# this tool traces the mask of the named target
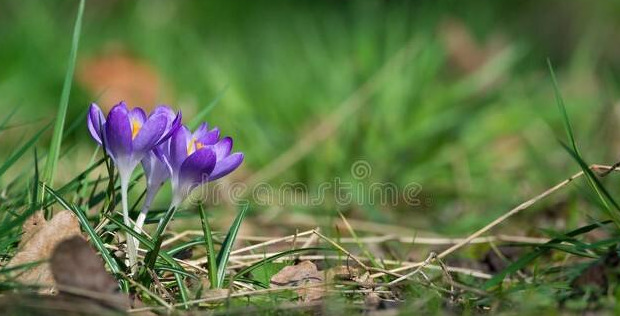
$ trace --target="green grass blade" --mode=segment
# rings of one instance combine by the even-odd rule
[[[602,203],[605,211],[611,218],[620,230],[620,207],[597,178],[582,157],[577,147],[572,127],[570,121],[563,99],[559,90],[555,74],[549,58],[547,61],[550,74],[552,81],[558,107],[561,113],[568,139],[570,143],[570,147],[562,143],[562,145],[578,163],[583,171],[590,186],[597,195]],[[617,212],[610,209],[609,202],[613,205]]]
[[[611,218],[620,230],[620,206],[602,184],[584,160],[574,151],[565,144],[561,143],[564,148],[575,160],[579,165],[583,171],[587,178],[588,182],[593,190],[598,196],[600,200],[603,205],[603,209],[607,215]],[[612,210],[609,204],[611,203],[616,210]]]
[[[62,139],[65,120],[73,78],[81,29],[85,4],[85,0],[80,0],[77,16],[73,32],[72,43],[67,71],[65,77],[57,115],[51,142],[50,146],[50,150],[44,174],[44,180],[47,184],[52,185],[56,170]]]
[[[207,249],[208,255],[208,260],[209,268],[208,266],[209,275],[209,279],[212,289],[218,284],[218,281],[216,257],[212,235],[212,233],[205,210],[201,202],[199,205],[199,211],[203,232],[205,245]]]
[[[537,248],[533,251],[523,256],[486,282],[483,286],[484,289],[488,290],[500,284],[506,276],[515,272],[521,269],[546,252],[551,249],[550,246],[560,244],[565,238],[553,239],[549,241],[542,246]],[[568,237],[575,237],[584,234],[600,227],[605,224],[611,223],[611,221],[604,221],[604,222],[592,224],[576,229],[564,235]]]
[[[154,236],[155,242],[153,242],[147,239],[111,216],[106,215],[106,217],[130,234],[135,237],[151,250],[145,255],[145,267],[138,277],[143,280],[145,284],[149,284],[150,280],[147,271],[149,269],[154,270],[157,256],[159,256],[172,266],[182,270],[182,268],[166,251],[160,251],[163,240],[163,233],[167,225],[171,219],[175,211],[175,207],[171,207],[166,213]],[[175,280],[178,286],[182,301],[185,303],[189,300],[188,292],[183,281],[183,277],[179,274],[175,274]]]
[[[38,185],[40,181],[39,176],[38,160],[36,147],[35,146],[33,156],[34,154],[34,179],[32,191],[32,197],[30,209],[33,212],[39,209],[38,196],[39,189],[39,185]]]
[[[156,248],[155,244],[152,240],[145,236],[139,233],[127,226],[121,221],[120,221],[114,217],[109,215],[104,216],[116,225],[122,230],[128,233],[140,241],[140,243],[144,245],[147,249],[152,250]],[[160,257],[167,263],[172,266],[180,269],[184,271],[180,265],[174,259],[171,255],[164,251],[161,251],[156,254]]]
[[[554,70],[550,60],[547,58],[547,62],[555,94],[556,102],[558,106],[560,112],[561,112],[564,125],[569,141],[574,151],[579,154],[576,144],[573,131],[565,105],[558,86]]]
[[[143,280],[143,285],[148,286],[151,281],[146,269],[155,270],[155,263],[158,256],[162,258],[167,263],[172,267],[182,271],[184,271],[181,265],[174,260],[174,258],[164,251],[159,251],[161,246],[162,240],[161,238],[155,243],[141,234],[138,233],[134,230],[112,216],[106,214],[106,218],[137,239],[150,250],[145,257],[145,267],[139,275],[139,279]],[[183,302],[185,303],[190,299],[182,277],[185,273],[181,274],[175,273],[175,279]]]
[[[175,274],[183,275],[183,276],[191,278],[195,280],[200,280],[200,278],[195,275],[192,274],[187,272],[184,270],[178,268],[174,268],[169,266],[155,266],[155,268],[153,269],[160,271],[166,271],[171,272]]]
[[[221,288],[223,285],[225,274],[226,268],[233,245],[239,230],[242,222],[246,214],[249,206],[245,204],[235,219],[228,232],[216,259],[217,269],[217,281],[216,288]]]
[[[34,145],[42,134],[49,126],[49,124],[39,131],[31,138],[24,144],[12,153],[2,165],[0,165],[0,177],[16,162],[23,156],[26,151]]]
[[[173,216],[175,211],[175,207],[170,207],[167,211],[164,216],[161,220],[153,237],[154,241],[154,246],[152,250],[148,252],[145,258],[145,264],[148,269],[153,269],[155,264],[155,260],[157,256],[160,251],[161,245],[163,241],[163,234],[168,224],[171,220]]]
[[[205,118],[210,111],[217,105],[228,89],[229,85],[226,85],[216,96],[207,106],[198,113],[195,116],[190,122],[187,126],[192,130],[198,127],[201,122],[205,121]]]
[[[204,244],[204,240],[203,238],[199,238],[199,239],[192,240],[185,243],[180,244],[171,248],[171,249],[167,250],[167,253],[172,256],[173,256],[182,251],[192,247]]]
[[[37,260],[39,261],[34,261],[9,267],[4,267],[0,268],[0,275],[7,274],[15,271],[22,270],[29,270],[42,263],[45,263],[45,260]]]

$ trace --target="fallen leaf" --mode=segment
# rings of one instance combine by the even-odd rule
[[[44,287],[49,291],[55,284],[47,261],[50,257],[55,247],[62,241],[68,238],[76,235],[80,235],[80,227],[77,219],[70,211],[66,210],[58,213],[49,221],[45,221],[41,212],[37,212],[23,224],[23,237],[16,253],[7,266],[10,267],[18,266],[34,262],[42,262],[42,263],[26,271],[20,271],[15,274],[16,278],[15,280],[21,283],[31,285],[39,285]]]
[[[271,287],[276,287],[299,286],[316,284],[324,282],[323,272],[318,271],[316,265],[310,261],[303,261],[296,265],[285,267],[272,277],[270,281]],[[306,302],[320,299],[325,295],[325,289],[318,287],[310,287],[306,288],[301,288],[296,290],[296,292],[302,301]]]
[[[33,293],[26,293],[14,294],[3,295],[0,299],[0,315],[21,315],[54,316],[58,315],[69,316],[77,316],[104,315],[108,316],[117,315],[127,315],[126,311],[115,310],[95,303],[91,300],[87,298],[45,295],[37,295]],[[133,313],[130,315],[142,315]]]
[[[83,237],[79,236],[74,236],[59,243],[56,247],[50,260],[50,264],[52,273],[60,294],[69,297],[77,296],[81,298],[89,299],[98,304],[120,310],[124,310],[130,307],[128,298],[126,295],[119,293],[119,285],[115,278],[110,275],[105,269],[103,261],[97,253]]]
[[[29,240],[38,232],[43,228],[46,223],[45,219],[42,212],[36,212],[26,220],[22,226],[22,237],[20,243],[22,246]]]
[[[78,288],[90,291],[104,293],[115,293],[119,288],[116,279],[106,271],[102,260],[94,249],[80,236],[75,236],[60,242],[55,249],[50,261],[51,268],[54,279],[59,287],[65,286]]]

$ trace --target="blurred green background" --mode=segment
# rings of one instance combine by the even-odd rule
[[[226,181],[252,184],[264,181],[275,186],[285,183],[303,183],[308,194],[316,193],[321,184],[337,178],[356,183],[393,183],[400,189],[413,182],[421,185],[420,205],[367,203],[366,199],[343,205],[328,195],[323,204],[255,205],[256,225],[313,225],[313,220],[333,217],[339,209],[351,218],[374,224],[393,224],[410,229],[455,234],[469,233],[507,209],[558,182],[578,169],[556,140],[565,138],[546,62],[548,57],[555,67],[581,149],[590,163],[612,164],[619,158],[620,142],[616,132],[620,112],[618,103],[620,58],[620,3],[615,1],[451,1],[88,1],[86,6],[76,74],[70,102],[67,125],[80,124],[63,145],[58,182],[71,178],[87,165],[95,147],[85,131],[84,112],[92,100],[107,108],[124,99],[132,106],[151,106],[163,102],[182,110],[187,121],[218,97],[219,101],[206,119],[235,139],[235,149],[246,153],[246,163]],[[4,1],[0,1],[0,112],[3,118],[17,108],[9,128],[0,139],[0,155],[4,158],[27,136],[54,119],[66,69],[78,1]],[[559,194],[524,216],[542,225],[570,225],[571,215],[588,214],[575,199]],[[357,161],[368,162],[371,173],[362,179],[353,178],[350,167]],[[52,130],[39,143],[39,152],[44,152]],[[12,168],[12,177],[22,176],[22,170]]]

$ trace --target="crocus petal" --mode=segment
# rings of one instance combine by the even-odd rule
[[[137,135],[133,141],[133,151],[137,154],[141,153],[143,154],[151,150],[156,144],[162,135],[164,134],[167,122],[167,117],[163,114],[156,115],[151,115],[141,128]]]
[[[154,151],[150,151],[142,161],[142,165],[144,169],[147,181],[147,189],[157,189],[164,182],[169,178],[171,174],[169,169],[167,165],[160,158]]]
[[[132,150],[132,133],[128,115],[128,111],[124,104],[120,104],[114,107],[113,107],[108,115],[108,120],[105,125],[105,139],[107,143],[108,150],[114,158],[123,160],[131,154]]]
[[[191,132],[184,126],[180,126],[170,139],[170,162],[172,166],[175,170],[179,168],[188,155],[188,147],[191,137]]]
[[[167,118],[167,122],[166,131],[173,132],[171,131],[174,127],[174,125],[177,125],[177,120],[179,124],[180,122],[180,111],[179,113],[175,113],[171,108],[165,105],[159,105],[151,112],[151,116],[158,115],[163,115]]]
[[[218,161],[214,169],[209,177],[209,181],[213,181],[218,179],[230,173],[236,169],[242,162],[245,156],[241,153],[233,153],[224,159],[220,161]]]
[[[141,125],[144,124],[147,119],[146,114],[143,109],[139,107],[136,107],[131,110],[130,110],[128,114],[130,121],[135,121],[141,124]]]
[[[179,111],[176,115],[172,121],[170,121],[170,115],[167,113],[165,114],[167,118],[166,132],[162,135],[157,143],[157,145],[161,144],[169,139],[181,126],[182,117],[182,113]]]
[[[89,114],[87,120],[87,125],[90,133],[94,140],[101,145],[102,143],[102,132],[104,128],[105,122],[105,118],[100,108],[94,103],[92,103],[89,109]]]
[[[204,148],[197,151],[185,159],[180,168],[178,178],[178,184],[180,188],[193,187],[207,181],[216,164],[216,156],[212,149]]]
[[[201,137],[197,137],[197,140],[201,143],[205,145],[212,145],[217,143],[219,139],[220,135],[220,130],[216,127],[213,129],[203,134]]]
[[[176,115],[173,110],[169,107],[165,105],[158,105],[151,113],[151,115],[162,114],[163,114],[167,115],[170,120],[171,121],[173,121],[175,119]]]
[[[225,158],[230,154],[233,144],[232,138],[228,137],[225,137],[214,145],[213,144],[213,149],[216,154],[217,160],[221,160]]]
[[[208,133],[208,127],[207,123],[203,122],[194,132],[192,135],[195,138],[199,140],[203,137]]]

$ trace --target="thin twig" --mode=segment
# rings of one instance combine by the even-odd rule
[[[287,236],[275,239],[274,239],[261,243],[250,246],[236,250],[231,252],[231,255],[233,255],[245,252],[275,244],[293,239],[294,240],[301,236],[305,236],[313,234],[314,230],[310,230],[304,232]]]
[[[388,283],[389,285],[393,285],[398,283],[411,277],[421,271],[421,269],[430,264],[432,261],[436,259],[437,255],[435,252],[431,252],[427,258],[427,259],[422,262],[415,270],[396,279]]]
[[[314,231],[315,234],[332,245],[339,250],[344,253],[352,259],[365,270],[371,272],[378,272],[382,273],[396,277],[402,277],[398,274],[385,269],[369,266],[365,264],[357,257],[329,238],[323,235],[317,231]]]
[[[357,239],[348,237],[343,237],[338,240],[342,244],[350,244],[360,242],[368,244],[384,243],[390,241],[396,241],[402,243],[422,245],[454,245],[466,239],[464,238],[431,237],[409,236],[401,236],[390,234],[389,235],[358,237]],[[523,243],[530,244],[542,244],[546,243],[551,239],[545,238],[499,234],[495,235],[476,238],[470,241],[470,244],[480,244],[492,242]],[[240,240],[254,242],[266,242],[278,239],[278,241],[270,243],[270,245],[280,242],[288,241],[293,235],[283,237],[275,236],[238,236],[237,239]],[[196,230],[187,230],[163,242],[168,244],[188,236],[202,236],[204,232]],[[316,236],[304,237],[299,237],[312,230],[298,234],[297,243],[306,243],[316,241]],[[261,247],[266,245],[261,243]]]

